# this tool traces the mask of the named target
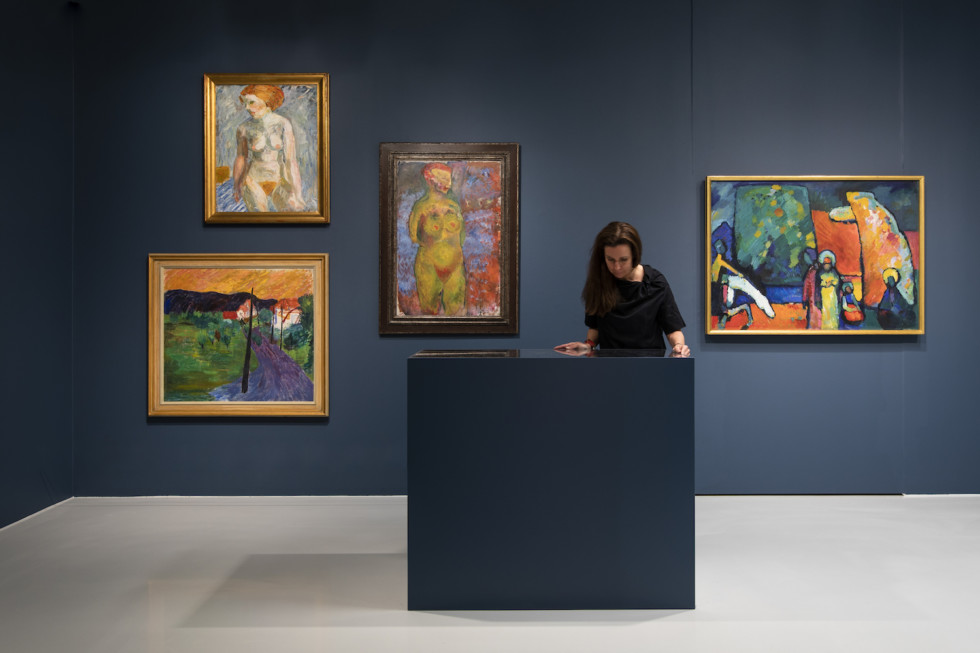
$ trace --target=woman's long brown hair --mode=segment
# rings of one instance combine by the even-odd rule
[[[587,314],[601,316],[612,310],[619,301],[620,297],[614,277],[609,271],[605,261],[605,248],[624,244],[629,246],[634,267],[640,263],[642,254],[642,242],[636,229],[631,224],[615,221],[610,223],[597,234],[591,252],[586,282],[582,294]]]

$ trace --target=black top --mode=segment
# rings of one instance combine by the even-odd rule
[[[644,275],[641,281],[616,280],[620,297],[619,303],[605,316],[586,315],[585,323],[589,328],[599,330],[598,345],[602,348],[627,349],[651,349],[667,351],[663,335],[684,328],[685,323],[677,307],[669,285],[663,274],[648,265],[643,265]]]

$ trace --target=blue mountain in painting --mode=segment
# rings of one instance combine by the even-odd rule
[[[236,311],[245,303],[251,299],[251,295],[246,292],[227,294],[215,292],[199,292],[176,289],[165,292],[164,300],[164,313],[219,312]],[[256,299],[254,304],[257,311],[266,308],[270,309],[277,303],[276,299]]]

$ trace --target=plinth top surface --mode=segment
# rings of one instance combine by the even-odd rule
[[[422,350],[413,354],[410,358],[544,358],[559,359],[563,358],[572,359],[579,358],[583,359],[592,358],[675,358],[660,350],[618,349],[599,349],[578,355],[559,352],[549,349],[474,349],[470,350]]]

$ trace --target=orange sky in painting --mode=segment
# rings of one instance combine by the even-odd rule
[[[240,292],[249,292],[253,287],[255,296],[266,299],[296,298],[313,292],[313,272],[308,269],[280,269],[214,268],[170,268],[163,271],[164,291],[179,289],[200,292],[212,291],[229,294]]]

